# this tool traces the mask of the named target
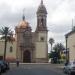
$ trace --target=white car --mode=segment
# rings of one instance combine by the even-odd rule
[[[68,73],[66,74],[71,75],[73,73],[75,73],[75,61],[73,62],[69,62],[66,66],[65,64],[63,71],[64,69],[64,73]]]

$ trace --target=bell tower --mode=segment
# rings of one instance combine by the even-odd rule
[[[41,0],[41,2],[36,13],[37,15],[37,22],[36,33],[35,31],[36,35],[36,45],[35,50],[36,48],[36,54],[35,52],[36,56],[35,54],[36,60],[36,62],[40,62],[43,63],[48,62],[48,50],[47,37],[47,32],[48,34],[47,27],[47,23],[46,25],[47,21],[47,11],[43,3],[43,0]]]
[[[36,14],[37,14],[37,26],[36,31],[47,31],[46,21],[47,17],[47,11],[43,3],[43,0],[41,0],[41,2],[39,6]]]

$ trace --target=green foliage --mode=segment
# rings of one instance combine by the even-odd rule
[[[58,43],[56,44],[55,44],[53,48],[54,52],[51,52],[50,57],[51,57],[53,62],[56,63],[59,61],[60,61],[61,57],[61,54],[59,54],[63,52],[62,51],[66,48],[62,45],[64,44]]]
[[[3,39],[10,42],[11,40],[12,42],[11,38],[13,37],[13,33],[12,32],[9,28],[10,27],[2,27],[2,29],[0,29],[0,32],[2,36],[1,39]]]
[[[48,53],[48,58],[52,58],[52,54],[50,53]]]
[[[57,53],[58,52],[65,50],[65,47],[62,45],[64,44],[58,43],[53,47],[53,51],[54,49]]]

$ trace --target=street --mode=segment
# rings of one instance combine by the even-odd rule
[[[10,68],[10,70],[5,73],[1,74],[4,75],[64,75],[61,69],[57,68],[56,66],[52,64],[53,65],[49,64],[23,64],[18,67],[16,67],[16,65]]]

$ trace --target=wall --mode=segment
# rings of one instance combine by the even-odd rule
[[[6,59],[13,62],[16,61],[16,42],[10,43],[12,42],[8,42],[7,44],[6,55]],[[10,47],[12,47],[12,51],[11,52]]]
[[[75,33],[74,33],[69,36],[68,37],[67,41],[68,39],[67,43],[67,47],[69,50],[69,59],[70,61],[74,61],[75,59]]]
[[[0,40],[0,56],[3,56],[4,54],[4,40]]]
[[[42,32],[37,33],[37,36],[35,46],[35,55],[36,53],[35,57],[37,61],[35,62],[47,62],[48,60],[47,61],[48,57],[48,51],[47,38],[47,32],[40,31]],[[41,40],[41,37],[45,38],[43,39],[45,40]]]
[[[15,61],[16,59],[16,42],[13,42],[13,45],[11,42],[7,42],[6,55],[6,60],[11,61]],[[0,40],[0,56],[3,56],[4,54],[4,40]],[[10,52],[10,48],[12,45],[12,52]]]

